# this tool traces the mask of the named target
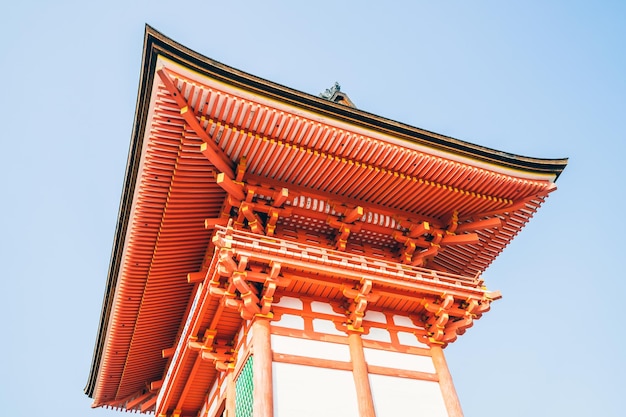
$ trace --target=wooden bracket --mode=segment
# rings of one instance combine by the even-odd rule
[[[353,223],[363,217],[364,211],[363,207],[359,206],[357,206],[351,209],[347,209],[342,213],[343,215],[342,221],[345,223]]]
[[[210,281],[209,293],[223,298],[225,307],[237,309],[243,319],[248,320],[259,315],[268,317],[272,315],[271,308],[277,287],[287,286],[291,280],[280,277],[281,263],[269,260],[268,264],[270,268],[269,273],[256,272],[248,270],[248,256],[237,255],[238,263],[235,259],[235,251],[226,237],[215,236],[214,242],[219,251],[218,256],[218,271],[220,275],[229,277],[225,287],[221,285],[219,281]],[[263,283],[263,289],[260,293],[256,286],[249,283],[250,281]]]
[[[465,300],[455,300],[453,296],[444,293],[438,298],[423,299],[421,303],[422,309],[422,314],[418,316],[411,316],[411,318],[416,325],[425,327],[426,335],[420,338],[423,342],[432,345],[439,345],[444,347],[449,343],[454,342],[458,336],[463,334],[468,328],[472,326],[475,319],[479,318],[481,314],[489,309],[490,301],[487,297],[479,298],[469,298]]]
[[[228,177],[225,173],[221,172],[216,175],[216,183],[221,187],[231,196],[236,200],[242,201],[245,199],[245,195],[243,183],[235,181]]]
[[[283,205],[287,200],[289,196],[289,192],[287,188],[281,188],[281,189],[275,192],[272,196],[272,206],[275,207],[282,207]]]
[[[248,225],[253,233],[262,234],[264,233],[264,229],[262,221],[259,217],[253,210],[250,204],[245,201],[241,203],[239,210],[240,215],[242,214],[248,220]]]
[[[363,318],[364,318],[366,309],[371,298],[372,281],[368,279],[362,279],[358,288],[343,288],[343,296],[351,300],[349,309],[348,310],[348,324],[350,330],[357,331],[362,328]]]
[[[338,230],[338,233],[335,238],[335,246],[337,250],[341,251],[345,251],[347,245],[347,241],[349,236],[351,232],[358,232],[360,229],[360,223],[352,224],[348,224],[338,220],[338,219],[333,216],[328,216],[326,221],[328,225]]]
[[[424,221],[417,224],[401,221],[399,225],[409,230],[405,233],[395,230],[391,236],[398,242],[404,245],[405,250],[401,252],[400,258],[402,262],[420,267],[425,267],[429,261],[445,249],[446,246],[456,245],[477,244],[480,242],[478,234],[469,232],[486,228],[498,227],[500,223],[498,219],[486,221],[459,224],[459,218],[458,211],[454,211],[450,216],[445,229],[443,229],[431,226],[429,222]],[[424,249],[418,252],[417,248]]]
[[[229,342],[222,340],[214,339],[215,334],[215,330],[207,330],[214,336],[207,339],[202,343],[192,339],[188,342],[189,350],[197,351],[201,359],[207,361],[212,361],[218,371],[224,371],[231,367],[234,361],[235,352]]]

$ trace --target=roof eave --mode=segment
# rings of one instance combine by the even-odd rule
[[[150,92],[152,88],[157,55],[154,51],[153,45],[154,41],[152,28],[146,25],[140,75],[134,120],[125,173],[124,182],[114,237],[114,241],[109,266],[98,331],[89,376],[84,391],[90,398],[94,398],[95,391],[101,358],[103,353],[110,315],[112,308],[115,290],[120,269],[124,243],[130,219],[131,208],[135,189],[148,113]]]
[[[462,156],[521,170],[553,175],[556,180],[568,163],[568,158],[545,159],[518,155],[493,149],[418,128],[386,118],[355,108],[335,103],[320,97],[299,91],[236,69],[202,55],[174,41],[147,25],[145,45],[154,62],[159,54],[181,65],[187,66],[199,73],[243,89],[289,104],[352,124],[427,146]],[[153,75],[156,68],[152,67],[148,75]]]

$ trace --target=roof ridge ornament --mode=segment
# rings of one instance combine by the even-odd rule
[[[341,104],[345,105],[349,107],[356,108],[354,104],[350,99],[346,93],[341,92],[341,88],[340,84],[336,81],[333,86],[327,89],[322,93],[319,94],[319,97],[335,103]]]
[[[332,100],[331,99],[335,93],[340,92],[341,87],[339,83],[335,81],[334,85],[331,87],[327,89],[322,93],[320,93],[320,97],[328,100]]]

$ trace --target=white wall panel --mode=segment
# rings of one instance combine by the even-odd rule
[[[401,326],[412,328],[422,328],[417,326],[416,326],[410,318],[405,316],[395,315],[394,314],[393,319],[393,320],[396,325]]]
[[[289,354],[314,358],[326,359],[342,361],[350,361],[349,347],[346,345],[285,336],[275,335],[271,335],[272,351],[278,353]]]
[[[290,297],[282,296],[284,297],[280,297],[280,301],[274,305],[287,308],[294,308],[292,309],[302,310],[303,306],[302,302],[299,298]]]
[[[368,334],[364,334],[360,337],[365,340],[370,340],[386,342],[391,342],[390,334],[387,330],[379,328],[371,327],[369,330]]]
[[[421,343],[413,333],[402,332],[398,332],[397,334],[399,343],[406,346],[412,346],[416,347],[429,348],[427,344]]]
[[[272,325],[293,329],[304,330],[304,320],[302,317],[288,314],[283,314],[280,316],[280,320],[272,322]]]
[[[317,301],[312,301],[311,304],[311,309],[312,311],[318,313],[322,313],[337,316],[341,316],[341,315],[335,312],[330,304]]]
[[[377,417],[396,417],[404,415],[414,417],[448,417],[439,384],[436,382],[417,380],[388,376],[370,374],[370,383]]]
[[[364,348],[365,359],[368,364],[373,365],[401,369],[431,373],[436,373],[431,356],[426,356],[404,353],[368,348]]]
[[[274,399],[274,417],[358,417],[358,408],[352,371],[345,371],[274,362],[273,367]]]
[[[313,330],[316,332],[335,335],[341,336],[345,337],[346,333],[342,331],[338,330],[333,322],[329,320],[317,319],[313,319]]]
[[[387,320],[385,314],[381,312],[377,311],[367,310],[364,317],[364,320],[376,322],[386,324]]]

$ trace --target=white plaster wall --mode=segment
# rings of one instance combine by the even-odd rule
[[[340,344],[319,341],[276,335],[271,335],[272,350],[276,353],[280,353],[289,354],[314,358],[326,359],[342,361],[350,361],[349,346]]]
[[[368,333],[361,336],[363,340],[368,340],[386,342],[391,342],[391,338],[389,332],[385,329],[375,327],[371,327],[368,332]]]
[[[272,322],[272,325],[289,328],[293,329],[304,330],[304,320],[302,317],[289,314],[282,314],[279,320]]]
[[[336,370],[299,365],[273,362],[274,403],[274,417],[358,417],[358,408],[353,377],[351,371]]]
[[[436,382],[417,380],[388,376],[370,374],[369,377],[376,414],[377,417],[396,417],[404,415],[415,417],[448,417],[441,391],[438,383]]]
[[[334,311],[331,305],[327,303],[325,303],[318,301],[312,301],[311,304],[311,311],[318,313],[319,313],[327,314],[335,316],[342,317],[344,316]]]
[[[313,319],[312,321],[313,325],[313,329],[315,332],[334,335],[346,337],[346,333],[342,331],[338,330],[333,322],[329,320],[319,319]]]
[[[373,365],[401,369],[431,373],[436,373],[432,359],[430,356],[425,356],[368,348],[364,348],[364,353],[367,364]]]
[[[367,310],[364,317],[364,320],[386,324],[387,322],[386,316],[381,312],[369,310]]]
[[[416,326],[410,318],[405,316],[395,315],[394,314],[393,319],[394,323],[399,326],[404,326],[409,328],[413,328],[417,329],[422,327],[420,327]]]
[[[398,332],[397,335],[399,343],[406,346],[420,347],[424,348],[428,348],[428,345],[420,342],[415,334],[404,332]]]
[[[303,306],[302,301],[299,299],[292,297],[288,297],[285,296],[281,297],[279,302],[274,305],[287,308],[294,308],[292,309],[302,310]]]

